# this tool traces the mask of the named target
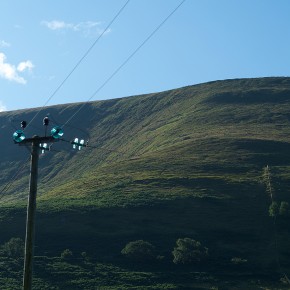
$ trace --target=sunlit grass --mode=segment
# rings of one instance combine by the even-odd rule
[[[128,242],[135,239],[145,239],[156,245],[162,255],[170,262],[172,248],[177,238],[188,237],[200,240],[208,246],[214,267],[236,275],[230,262],[233,257],[248,261],[245,270],[259,274],[277,273],[272,238],[272,221],[268,215],[269,199],[261,182],[262,168],[270,165],[276,192],[279,198],[290,202],[289,190],[290,170],[290,86],[288,78],[268,78],[251,80],[232,80],[211,83],[160,93],[108,101],[92,102],[76,117],[72,127],[66,126],[65,137],[68,141],[76,136],[89,140],[89,146],[76,153],[68,142],[57,142],[52,146],[53,151],[41,157],[39,163],[39,184],[37,201],[36,230],[36,254],[54,257],[38,259],[39,270],[35,278],[36,285],[42,285],[43,289],[94,289],[95,285],[102,289],[183,289],[179,287],[212,287],[231,287],[208,274],[202,277],[187,270],[180,273],[180,280],[171,269],[165,273],[123,267],[109,262],[118,261],[121,249]],[[29,175],[29,161],[9,187],[0,201],[0,222],[2,243],[14,236],[24,236]],[[3,149],[0,182],[4,186],[29,156],[29,150],[5,143],[11,136],[11,128],[3,124],[0,145]],[[68,263],[60,260],[55,256],[67,247],[76,252],[87,251],[95,260],[94,264]],[[283,258],[283,266],[288,269],[289,246],[289,232],[286,221],[278,221]],[[58,106],[47,109],[60,123],[64,123],[80,105],[73,104],[68,107]],[[29,119],[36,113],[35,109],[25,112],[2,113],[0,117],[0,122],[6,125],[8,118]],[[15,276],[0,274],[0,285],[9,285],[15,289],[20,273]],[[43,128],[31,127],[26,134],[43,134]],[[247,281],[249,287],[255,288],[256,282]],[[56,281],[57,286],[53,286],[52,281]]]

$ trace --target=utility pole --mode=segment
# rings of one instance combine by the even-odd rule
[[[30,181],[29,188],[30,188],[28,200],[27,213],[26,229],[25,248],[24,266],[23,281],[23,289],[27,290],[32,288],[32,271],[34,252],[35,221],[36,200],[37,190],[38,167],[39,151],[39,144],[36,137],[32,144],[31,156],[30,177]]]
[[[39,153],[40,149],[40,144],[45,141],[54,141],[52,137],[42,137],[34,136],[33,138],[24,140],[22,144],[31,143],[31,156],[30,175],[29,192],[27,210],[26,230],[25,247],[24,265],[23,280],[23,290],[28,290],[32,289],[32,280],[33,266],[34,248],[35,226],[35,220],[36,202],[37,190],[38,168]]]
[[[30,175],[29,192],[27,210],[26,230],[25,245],[24,265],[23,278],[23,290],[31,290],[32,288],[33,261],[34,255],[35,220],[36,202],[37,190],[38,170],[38,166],[39,154],[40,150],[49,150],[46,143],[52,143],[58,140],[63,134],[62,129],[56,125],[51,131],[51,136],[45,136],[43,137],[35,136],[32,138],[25,138],[23,131],[17,130],[13,135],[14,140],[16,144],[23,145],[31,145],[31,154]],[[46,126],[45,135],[46,135],[48,123],[49,123],[47,116],[44,120],[44,125]],[[24,130],[26,126],[26,121],[22,121],[21,125]]]

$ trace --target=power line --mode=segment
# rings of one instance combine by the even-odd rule
[[[88,133],[83,129],[73,125],[68,125],[68,126],[81,132],[89,139],[90,137]],[[53,124],[58,125],[56,126],[60,126],[60,122],[55,119],[54,116],[53,117],[51,113],[48,113],[47,116],[49,117]]]
[[[61,126],[62,128],[70,122],[76,114],[78,114],[89,101],[112,79],[134,56],[138,52],[157,32],[168,20],[180,7],[186,0],[182,0],[169,14],[145,39],[125,60],[106,80],[92,95],[87,101],[88,102],[83,103],[77,111]],[[29,124],[33,123],[32,122],[53,97],[60,89],[71,75],[78,67],[100,39],[113,23],[125,8],[130,0],[127,0],[125,4],[121,8],[102,33],[90,47],[82,57],[73,68],[67,76],[48,99],[41,109],[40,109],[32,119]],[[100,147],[91,146],[87,145],[86,147],[92,147],[90,148],[105,150],[122,154],[125,153],[116,150],[112,150]],[[64,140],[62,140],[68,142],[70,141]]]
[[[117,69],[107,78],[104,82],[91,96],[85,103],[83,103],[80,107],[62,126],[63,127],[73,119],[75,115],[77,115],[89,101],[91,101],[104,86],[121,70],[129,61],[153,36],[167,21],[179,8],[186,0],[182,0],[177,6],[163,21],[159,24],[143,42],[133,51]]]
[[[106,33],[111,26],[122,12],[128,4],[130,1],[131,0],[127,0],[125,4],[124,4],[113,18],[106,27],[103,31],[99,36],[92,44],[83,55],[76,64],[71,70],[65,78],[53,92],[41,108],[35,115],[32,119],[29,124],[33,123],[32,122],[56,94],[62,87],[69,78],[73,73],[79,66],[91,51],[98,42],[102,36]],[[28,124],[27,128],[29,126]]]

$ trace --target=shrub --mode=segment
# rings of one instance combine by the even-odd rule
[[[83,259],[84,262],[88,262],[90,259],[90,258],[86,252],[82,252],[81,255]]]
[[[177,248],[176,246],[172,252],[174,258],[173,261],[176,264],[187,264],[200,262],[205,259],[208,255],[208,250],[207,248],[202,246],[200,242],[190,238],[181,238],[176,241]]]
[[[132,241],[130,242],[122,249],[121,254],[130,259],[138,261],[147,261],[151,260],[155,258],[155,247],[150,243],[146,241],[142,240],[135,240],[137,241]]]
[[[269,216],[272,217],[276,217],[279,213],[279,205],[278,203],[274,201],[275,202],[272,202],[269,208]]]
[[[23,257],[24,255],[24,241],[20,238],[11,238],[10,240],[3,245],[3,252],[7,255],[11,257]]]
[[[72,251],[68,250],[70,249],[65,249],[61,254],[61,259],[64,260],[71,260],[73,258],[73,254]]]

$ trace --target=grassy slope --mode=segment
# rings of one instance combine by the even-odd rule
[[[86,251],[92,255],[108,261],[116,258],[127,241],[143,238],[154,243],[160,253],[170,259],[170,253],[177,238],[187,236],[198,239],[208,246],[214,263],[228,265],[231,258],[236,256],[248,259],[249,268],[259,273],[273,269],[273,262],[276,256],[273,247],[272,222],[268,216],[267,211],[270,201],[260,182],[263,166],[270,164],[274,176],[273,181],[278,199],[290,201],[289,194],[289,140],[290,78],[267,78],[263,79],[234,80],[214,82],[161,93],[101,102],[90,103],[65,130],[67,139],[73,138],[75,134],[84,138],[89,134],[90,142],[95,148],[87,148],[77,153],[69,151],[66,143],[54,145],[60,151],[41,157],[37,225],[37,253],[53,255],[68,247],[77,252]],[[28,168],[9,189],[12,194],[2,199],[1,220],[2,242],[13,236],[24,236],[25,216],[24,211]],[[24,148],[13,148],[13,155],[10,146],[3,144],[6,151],[2,163],[2,182],[19,167],[19,159],[25,160],[28,153]],[[290,255],[288,244],[290,240],[289,228],[281,222],[279,232],[283,267],[290,268],[287,259]],[[61,124],[75,111],[78,105],[52,107],[45,110]],[[1,120],[4,136],[9,137],[7,118],[31,118],[36,111],[4,113]],[[41,130],[34,127],[29,132],[41,134]]]

